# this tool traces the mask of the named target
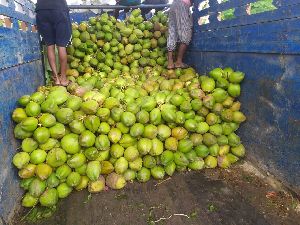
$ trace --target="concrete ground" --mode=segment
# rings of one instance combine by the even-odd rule
[[[161,181],[152,180],[145,184],[136,182],[128,184],[124,190],[116,191],[111,190],[97,194],[91,195],[86,191],[76,192],[60,203],[54,215],[47,219],[34,224],[45,225],[167,225],[293,225],[300,224],[300,210],[299,201],[283,188],[279,183],[260,173],[247,164],[241,164],[226,170],[208,170],[176,174],[172,178]],[[18,218],[15,224],[33,224],[28,222],[21,222]]]

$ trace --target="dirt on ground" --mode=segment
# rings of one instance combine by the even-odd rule
[[[275,225],[293,225],[300,224],[300,207],[299,200],[276,181],[263,174],[247,163],[242,163],[227,169],[204,170],[197,172],[178,173],[171,178],[160,181],[151,180],[143,185],[137,182],[129,183],[124,190],[117,191],[111,190],[91,195],[86,191],[77,192],[60,202],[54,214],[50,218],[34,223],[41,225],[157,225]],[[32,222],[21,221],[17,219],[15,224],[32,224]]]

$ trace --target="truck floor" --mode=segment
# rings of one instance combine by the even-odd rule
[[[116,191],[111,190],[90,196],[87,191],[76,192],[60,203],[57,210],[52,217],[37,223],[41,225],[149,225],[155,224],[166,225],[293,225],[300,224],[300,210],[299,201],[288,192],[265,176],[256,174],[251,171],[245,169],[245,165],[241,164],[226,170],[208,170],[176,174],[171,178],[160,182],[152,180],[144,184],[136,183],[129,183],[124,190]],[[18,220],[15,224],[26,224]]]

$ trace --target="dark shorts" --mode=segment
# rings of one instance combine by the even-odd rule
[[[51,45],[56,45],[62,47],[66,47],[68,44],[71,38],[72,32],[71,19],[70,21],[69,11],[65,10],[38,10],[36,15],[37,27],[39,32],[42,37],[42,42],[48,46]]]

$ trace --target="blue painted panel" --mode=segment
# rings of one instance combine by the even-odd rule
[[[209,3],[210,7],[205,9],[201,10],[199,14],[200,16],[207,15],[212,15],[225,10],[232,8],[236,8],[247,5],[247,4],[252,3],[258,1],[256,0],[230,0],[226,2],[220,4],[216,1],[218,0],[210,0]],[[196,5],[198,5],[197,3]]]
[[[4,15],[9,17],[18,19],[31,24],[35,24],[35,20],[34,16],[32,19],[30,16],[30,12],[28,11],[34,12],[35,4],[30,1],[27,0],[23,1],[15,1],[19,3],[22,8],[24,12],[19,12],[15,11],[16,8],[14,0],[8,0],[8,6],[0,5],[0,15]]]
[[[0,27],[0,70],[6,68],[12,67],[20,64],[37,60],[41,58],[40,45],[39,34],[31,31],[31,27],[26,31],[19,30],[18,21],[19,20],[30,23],[31,24],[35,24],[35,19],[30,17],[29,10],[32,10],[34,8],[34,4],[28,0],[20,2],[23,7],[24,13],[16,12],[15,9],[15,4],[13,0],[9,0],[9,5],[7,6],[0,5],[0,14],[5,15],[11,18],[13,24],[12,28]]]
[[[243,125],[239,131],[248,150],[248,158],[262,168],[269,171],[300,194],[300,178],[297,171],[300,171],[300,98],[300,78],[298,74],[300,62],[300,46],[299,42],[300,32],[299,18],[300,6],[300,0],[273,0],[274,4],[278,9],[273,11],[252,15],[246,15],[246,4],[254,1],[250,0],[233,0],[222,4],[210,4],[211,7],[201,12],[196,10],[194,14],[194,36],[187,55],[189,63],[197,68],[199,72],[203,74],[216,67],[225,67],[229,66],[246,73],[246,79],[243,85],[241,100],[243,104],[243,110],[248,118],[248,122]],[[216,20],[218,12],[231,8],[236,8],[235,14],[236,19],[221,21]],[[205,15],[210,14],[210,23],[202,26],[198,26],[199,15]],[[195,4],[198,5],[200,1]]]
[[[202,32],[194,35],[194,39],[192,43],[192,48],[198,47],[202,50],[209,51],[249,52],[275,53],[298,54],[300,51],[300,44],[299,39],[300,25],[298,19],[291,19],[289,20],[282,20],[259,24],[255,24],[233,28],[226,28],[208,32]]]
[[[300,30],[299,20],[300,14],[300,0],[291,1],[273,0],[274,4],[279,8],[277,10],[251,15],[246,15],[246,3],[253,2],[252,0],[246,0],[240,1],[236,0],[232,0],[221,4],[217,4],[216,1],[210,1],[211,7],[200,12],[195,9],[194,16],[194,31],[193,40],[190,48],[205,51],[243,52],[291,54],[299,54],[300,52],[299,36]],[[219,10],[227,9],[233,6],[237,9],[235,13],[237,18],[229,20],[221,21],[216,20]],[[199,15],[203,15],[206,13],[210,14],[210,22],[211,23],[199,26],[198,23]],[[197,0],[195,4],[197,5],[202,1]]]
[[[21,65],[4,70],[0,70],[0,82],[1,86],[0,91],[0,126],[1,130],[0,141],[0,200],[0,217],[7,223],[13,216],[15,212],[20,206],[21,194],[21,190],[19,187],[19,180],[17,176],[17,170],[11,165],[12,158],[20,144],[14,137],[13,130],[14,125],[11,119],[11,113],[17,107],[16,103],[19,97],[23,95],[33,93],[37,87],[44,84],[44,78],[41,60]]]
[[[15,29],[0,27],[0,69],[1,69],[17,65],[23,63],[33,61],[41,58],[40,46],[39,37],[38,33],[34,33],[29,31],[26,32]]]
[[[0,5],[0,15],[4,15],[10,17],[13,24],[12,28],[0,27],[0,82],[1,86],[0,91],[0,126],[1,130],[0,141],[0,218],[0,224],[4,223],[8,225],[15,213],[20,208],[21,192],[19,185],[19,180],[17,176],[17,172],[11,164],[12,158],[20,144],[14,137],[13,132],[14,125],[11,119],[11,114],[15,107],[17,99],[23,95],[31,93],[35,91],[37,87],[44,84],[44,76],[41,57],[39,38],[38,34],[31,32],[30,26],[27,32],[19,30],[18,20],[26,22],[34,25],[35,21],[33,13],[34,6],[32,2],[25,0],[21,1],[17,0],[22,5],[18,5],[22,8],[23,13],[15,11],[15,4],[13,0],[8,0],[8,6]]]
[[[215,16],[210,17],[210,20],[214,19],[214,23],[210,23],[205,25],[202,25],[201,28],[203,30],[209,30],[227,27],[231,27],[245,25],[250,24],[261,23],[271,21],[286,19],[291,18],[295,18],[300,16],[300,4],[295,4],[297,5],[289,6],[284,6],[279,8],[275,10],[257,14],[249,15],[246,14],[246,10],[245,5],[243,10],[241,10],[236,19],[233,19],[221,21],[217,21],[217,14],[215,14]],[[197,13],[193,14],[196,18],[202,16]],[[196,30],[200,29],[198,25]]]
[[[244,71],[247,77],[242,85],[242,94],[240,100],[242,103],[242,110],[246,115],[248,119],[246,123],[242,125],[239,131],[243,141],[247,148],[248,158],[262,168],[269,171],[300,194],[300,177],[298,172],[300,171],[300,98],[300,78],[298,73],[300,66],[300,56],[269,54],[210,52],[191,51],[187,53],[188,60],[191,65],[195,67],[200,74],[205,74],[212,69],[216,67],[225,67],[229,66],[236,70]]]
[[[210,0],[210,7],[203,10],[201,10],[198,14],[198,10],[196,10],[197,16],[211,15],[215,15],[219,12],[232,8],[238,9],[239,8],[245,8],[247,4],[256,2],[259,0],[230,0],[221,4],[218,4],[217,0]],[[272,4],[278,8],[285,6],[289,6],[296,5],[300,3],[300,0],[274,0]],[[198,6],[198,4],[195,5]]]
[[[72,22],[76,22],[79,23],[83,21],[88,21],[90,17],[93,17],[97,15],[91,11],[87,11],[89,12],[76,13],[72,13],[70,14],[71,20]]]

